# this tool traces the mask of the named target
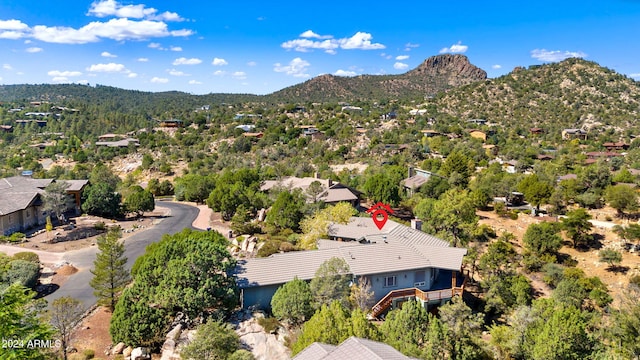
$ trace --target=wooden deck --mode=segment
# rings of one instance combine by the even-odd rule
[[[457,295],[461,296],[464,290],[464,282],[462,286],[439,290],[431,291],[423,291],[417,288],[408,288],[391,291],[376,304],[372,307],[371,316],[376,318],[389,308],[395,299],[413,297],[421,300],[425,302],[447,299],[449,299]]]

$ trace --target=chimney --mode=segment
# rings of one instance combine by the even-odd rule
[[[419,218],[415,218],[411,220],[411,228],[417,230],[421,231],[422,227],[422,220],[418,219]]]
[[[315,171],[317,172],[314,172],[314,178],[316,179],[320,179],[319,172]]]
[[[409,166],[408,169],[408,175],[407,177],[409,178],[413,176],[414,176],[414,168],[411,166]]]

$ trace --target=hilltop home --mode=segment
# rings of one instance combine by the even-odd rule
[[[416,299],[426,306],[430,304],[440,304],[463,292],[464,286],[464,277],[461,272],[462,261],[467,249],[450,247],[449,243],[419,230],[420,222],[414,220],[412,228],[390,220],[379,230],[370,217],[354,217],[346,224],[330,223],[328,236],[332,240],[322,240],[318,242],[318,250],[302,251],[275,254],[268,257],[239,260],[236,272],[238,285],[241,290],[241,304],[243,308],[270,308],[271,299],[278,288],[295,277],[307,281],[311,280],[322,263],[333,258],[344,259],[348,265],[355,283],[362,277],[370,283],[375,303],[370,314],[375,317],[409,299]]]
[[[576,139],[587,140],[587,133],[585,130],[572,128],[574,129],[564,129],[561,134],[562,135],[562,139],[565,140]]]
[[[411,196],[417,192],[421,186],[428,182],[431,177],[435,176],[443,178],[442,176],[431,172],[410,166],[409,165],[408,173],[408,177],[400,182],[407,193],[408,196]]]
[[[47,214],[43,211],[43,203],[41,194],[44,193],[44,189],[55,180],[51,179],[34,179],[29,177],[17,176],[0,179],[0,234],[7,235],[16,232],[43,225],[45,223]],[[87,180],[63,180],[68,183],[67,194],[73,198],[73,206],[68,207],[67,211],[72,211],[79,212],[81,203],[81,195],[88,182]]]
[[[356,209],[360,204],[360,200],[361,192],[330,179],[322,179],[315,177],[306,177],[302,178],[294,177],[286,177],[281,180],[265,180],[261,186],[261,191],[267,192],[274,188],[279,187],[291,190],[298,189],[302,190],[307,197],[307,202],[312,203],[317,201],[321,201],[327,204],[336,204],[340,202],[348,202]],[[314,182],[318,182],[322,188],[320,192],[314,200],[308,192],[309,186]]]

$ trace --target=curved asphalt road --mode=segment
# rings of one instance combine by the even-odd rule
[[[156,202],[158,206],[168,208],[171,212],[158,223],[149,229],[125,238],[125,255],[128,259],[127,266],[129,271],[138,257],[144,254],[146,246],[151,243],[159,241],[164,234],[173,234],[181,231],[185,228],[196,229],[191,226],[198,214],[198,208],[183,204],[171,202]],[[97,301],[93,293],[93,289],[89,284],[92,277],[91,270],[98,248],[94,246],[65,253],[62,258],[80,270],[75,274],[71,275],[58,290],[45,297],[50,305],[57,298],[68,296],[81,301],[85,310],[91,308]]]

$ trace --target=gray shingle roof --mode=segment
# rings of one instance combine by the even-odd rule
[[[301,178],[295,177],[285,177],[281,180],[268,180],[263,182],[261,186],[261,191],[269,191],[276,187],[281,187],[289,189],[300,189],[304,191],[314,182],[319,182],[323,190],[323,191],[317,198],[327,203],[331,203],[343,201],[349,202],[358,199],[359,192],[341,184],[327,179],[320,179],[312,177],[305,177]]]
[[[278,254],[265,258],[240,260],[236,273],[239,287],[243,288],[281,284],[285,283],[296,277],[303,280],[311,280],[322,263],[334,257],[344,259],[349,266],[352,274],[357,276],[411,270],[431,267],[452,270],[459,270],[462,264],[462,259],[467,249],[450,247],[448,243],[436,237],[389,220],[381,230],[377,229],[370,218],[359,218],[353,217],[348,225],[333,224],[334,228],[329,230],[336,234],[347,233],[357,239],[366,240],[366,244],[336,241],[332,244],[322,241],[320,250],[300,251]],[[377,233],[373,233],[372,225]]]
[[[299,353],[293,359],[316,360],[321,360],[332,351],[337,347],[337,346],[314,342]]]
[[[46,187],[54,181],[53,179],[36,179],[20,176],[5,178],[0,179],[0,215],[4,215],[25,209],[38,200],[40,194],[44,193]],[[68,191],[78,191],[89,182],[86,180],[61,180],[69,183]]]
[[[322,353],[315,351],[319,348],[315,347],[311,352],[305,352],[317,342],[311,345],[296,356],[292,360],[410,360],[414,359],[404,355],[389,345],[380,342],[354,337],[350,337],[338,346],[333,349],[322,357],[317,357]]]

